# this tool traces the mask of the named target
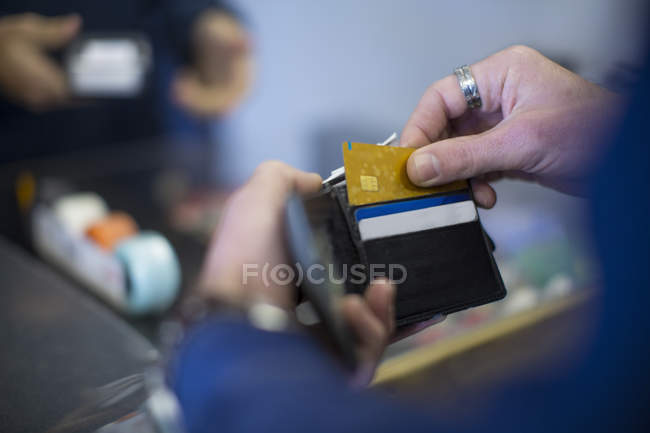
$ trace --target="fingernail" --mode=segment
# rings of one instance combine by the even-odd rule
[[[413,157],[414,172],[408,171],[412,181],[418,185],[423,186],[429,186],[434,184],[439,174],[439,160],[434,155],[426,153],[416,153]]]

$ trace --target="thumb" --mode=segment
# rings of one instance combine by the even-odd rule
[[[514,153],[506,152],[507,138],[504,128],[497,127],[480,134],[457,137],[434,142],[415,151],[410,157],[407,164],[407,171],[409,178],[414,184],[424,187],[444,184],[463,179],[468,179],[483,174],[495,171],[520,169],[518,149],[513,149]]]
[[[51,17],[46,17],[39,15],[30,15],[22,27],[24,36],[36,44],[50,49],[63,47],[67,43],[78,33],[81,26],[81,17],[75,13],[70,15]]]
[[[377,318],[381,321],[390,335],[392,335],[395,329],[395,310],[394,306],[395,300],[395,287],[390,281],[382,279],[372,281],[366,290],[364,296],[368,305]]]

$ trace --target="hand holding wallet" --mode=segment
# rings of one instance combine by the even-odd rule
[[[426,320],[438,314],[447,314],[502,299],[506,293],[498,268],[492,255],[494,246],[483,229],[468,182],[461,181],[439,187],[425,188],[417,187],[410,182],[406,173],[406,162],[413,149],[348,142],[343,145],[345,177],[339,176],[338,183],[327,183],[319,194],[306,200],[305,205],[310,222],[318,238],[327,245],[328,255],[347,293],[362,293],[372,277],[385,276],[393,279],[396,285],[396,325],[402,327]]]

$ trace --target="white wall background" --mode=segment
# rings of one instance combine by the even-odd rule
[[[271,158],[280,159],[302,168],[325,171],[314,143],[315,131],[330,128],[350,129],[349,135],[332,143],[332,152],[340,152],[339,142],[348,138],[361,141],[378,141],[393,130],[400,131],[423,91],[431,82],[450,73],[455,66],[472,62],[511,44],[522,43],[531,45],[553,58],[572,59],[578,72],[598,82],[617,61],[635,61],[642,50],[641,33],[644,1],[638,0],[557,0],[533,1],[515,0],[415,1],[366,0],[290,1],[239,0],[234,2],[245,18],[254,38],[257,78],[250,96],[242,107],[225,120],[218,142],[219,149],[215,166],[220,178],[235,182],[244,180],[259,162]],[[366,136],[356,136],[362,130]]]

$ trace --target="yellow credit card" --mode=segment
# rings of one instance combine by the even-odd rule
[[[468,182],[463,180],[440,186],[423,188],[412,184],[408,178],[406,168],[407,160],[415,149],[389,146],[379,146],[374,144],[345,142],[343,146],[343,154],[349,203],[354,206],[404,199],[459,190],[468,188]]]

